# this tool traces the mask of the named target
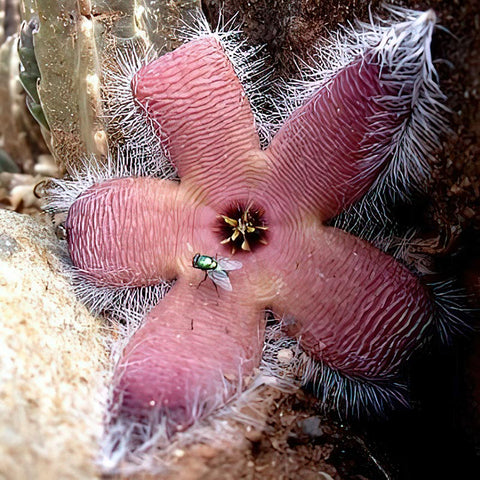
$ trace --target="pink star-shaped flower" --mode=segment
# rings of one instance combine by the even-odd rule
[[[92,186],[73,203],[67,219],[68,245],[73,264],[104,286],[143,286],[176,279],[171,291],[153,308],[126,348],[116,369],[115,390],[120,415],[138,418],[154,415],[164,417],[170,429],[183,429],[230,399],[258,366],[264,339],[266,308],[289,321],[288,333],[296,338],[308,356],[354,382],[381,385],[396,376],[402,363],[422,340],[432,317],[432,300],[417,278],[403,265],[366,242],[325,223],[359,200],[404,147],[418,101],[434,109],[435,100],[421,99],[430,74],[421,68],[435,18],[429,11],[398,30],[398,64],[391,63],[383,45],[369,47],[319,87],[303,106],[291,115],[266,149],[261,148],[249,102],[226,54],[214,35],[194,40],[140,69],[132,83],[134,97],[149,119],[154,122],[180,178],[180,182],[144,177],[111,179]],[[197,253],[215,258],[235,258],[243,267],[227,273],[233,290],[219,288],[191,264]],[[429,122],[417,122],[419,136],[430,128]],[[417,72],[408,66],[416,54]],[[411,45],[406,43],[424,46],[417,53]]]

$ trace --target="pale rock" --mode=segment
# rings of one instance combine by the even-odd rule
[[[102,430],[102,418],[106,393],[108,362],[100,320],[91,316],[83,305],[77,301],[71,287],[61,271],[61,264],[54,252],[56,239],[50,229],[31,217],[0,209],[0,464],[0,479],[91,479],[100,477],[94,462]]]

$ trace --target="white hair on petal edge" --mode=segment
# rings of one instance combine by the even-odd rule
[[[404,265],[414,274],[421,279],[434,275],[438,276],[432,256],[425,252],[432,249],[440,250],[442,244],[440,238],[426,239],[418,238],[418,231],[411,229],[402,234],[395,235],[391,232],[397,227],[392,223],[383,224],[378,228],[372,227],[371,222],[361,222],[352,215],[341,219],[335,223],[336,227],[347,231],[372,243],[375,247],[393,257]],[[455,336],[462,335],[472,330],[471,321],[471,311],[468,306],[468,295],[465,290],[457,286],[453,279],[449,278],[431,283],[424,279],[423,284],[429,289],[434,306],[433,324],[443,342],[449,344]],[[448,238],[443,241],[448,242]]]
[[[267,336],[266,344],[271,343],[268,351],[264,350],[264,357],[262,363],[262,367],[270,372],[275,379],[287,375],[289,388],[293,385],[298,388],[308,386],[312,388],[316,395],[321,400],[324,409],[333,409],[340,417],[349,416],[358,416],[362,414],[383,415],[397,405],[407,406],[406,394],[407,388],[390,376],[382,379],[366,379],[351,377],[344,374],[320,360],[312,358],[302,350],[298,340],[285,336],[283,322],[273,326]],[[286,370],[279,353],[284,351],[291,351],[293,354],[291,362]],[[273,382],[272,386],[280,387]],[[266,353],[271,355],[266,357]]]
[[[427,247],[438,244],[438,240],[424,240],[418,238],[418,231],[414,228],[409,229],[401,235],[393,232],[395,227],[391,226],[391,232],[382,231],[383,235],[375,232],[371,234],[371,238],[362,235],[358,235],[370,242],[377,248],[388,254],[409,268],[418,277],[434,273],[433,261],[430,255],[423,253]]]
[[[79,163],[71,169],[69,177],[62,179],[50,179],[47,186],[48,193],[44,210],[54,213],[62,213],[67,212],[75,200],[84,192],[93,185],[110,179],[129,177],[155,177],[167,179],[172,177],[172,170],[162,162],[158,162],[156,157],[145,157],[141,145],[130,144],[124,144],[120,150],[117,150],[116,159],[109,155],[101,160],[94,156],[81,158]]]
[[[75,289],[77,296],[94,314],[107,314],[110,319],[117,322],[123,322],[130,333],[134,332],[147,312],[162,299],[171,287],[171,282],[164,281],[152,286],[135,287],[127,285],[121,287],[98,285],[90,275],[72,264],[65,247],[62,255],[65,271]],[[115,160],[109,155],[104,161],[99,161],[94,157],[85,158],[70,175],[70,179],[51,179],[47,187],[48,193],[47,202],[44,209],[53,214],[66,214],[77,198],[93,185],[112,179],[129,177],[133,176],[140,177],[150,176],[164,178],[166,174],[163,164],[144,158],[140,162],[137,152],[137,147],[128,148],[117,151],[117,156]]]
[[[165,139],[161,133],[161,125],[149,116],[142,105],[135,99],[135,74],[144,66],[158,58],[159,54],[142,42],[125,42],[122,49],[118,49],[116,61],[105,70],[103,93],[105,119],[111,139],[123,149],[122,143],[135,144],[145,158],[153,157],[162,164],[171,177],[174,173],[174,169],[168,159],[168,152],[165,146]],[[222,46],[238,77],[248,99],[254,115],[256,128],[263,146],[268,145],[272,128],[272,120],[265,107],[271,99],[269,92],[271,70],[265,67],[265,62],[260,53],[263,47],[250,47],[242,37],[240,29],[235,26],[235,18],[225,23],[221,14],[219,18],[219,25],[215,31],[211,29],[201,10],[197,10],[178,32],[178,37],[185,42],[208,36],[214,36]]]
[[[442,341],[446,344],[450,344],[455,336],[462,335],[472,331],[473,328],[469,321],[472,310],[467,307],[467,300],[468,296],[462,288],[458,288],[454,280],[450,279],[445,281],[431,283],[428,285],[432,290],[435,302],[435,325]]]
[[[395,132],[388,131],[386,137],[391,140],[381,142],[370,152],[365,160],[371,168],[377,168],[380,161],[388,163],[372,187],[373,195],[356,209],[368,208],[374,202],[380,202],[378,209],[380,213],[385,199],[406,199],[423,184],[430,170],[428,160],[439,143],[440,137],[447,129],[441,114],[448,109],[441,103],[445,98],[437,83],[437,75],[431,58],[430,45],[436,18],[433,11],[419,12],[399,7],[387,6],[392,18],[388,21],[377,18],[369,23],[358,23],[356,29],[343,29],[318,49],[313,59],[315,65],[304,70],[304,78],[284,85],[284,99],[281,114],[285,118],[306,101],[320,88],[330,83],[339,71],[358,58],[364,58],[367,52],[373,53],[380,68],[380,77],[384,85],[392,87],[399,95],[375,99],[380,104],[386,106],[389,112],[395,112],[406,118]],[[382,119],[380,114],[378,118],[380,124]]]
[[[255,120],[255,124],[261,143],[265,147],[269,144],[274,126],[274,119],[268,108],[272,100],[270,93],[271,87],[271,76],[273,71],[265,66],[265,60],[262,54],[263,46],[249,46],[247,42],[243,37],[241,29],[237,25],[237,21],[235,16],[226,23],[220,11],[217,28],[213,31],[202,12],[198,10],[193,15],[191,21],[185,22],[183,27],[179,32],[179,37],[185,41],[212,36],[217,39],[229,59],[249,101]]]
[[[293,339],[284,336],[280,323],[268,327],[261,365],[253,378],[240,380],[235,398],[224,406],[221,398],[212,401],[215,411],[207,418],[200,418],[205,408],[197,402],[196,421],[194,426],[170,439],[166,435],[166,418],[152,418],[152,422],[139,424],[123,420],[115,422],[106,419],[107,429],[99,462],[105,471],[127,473],[147,469],[152,471],[165,469],[176,450],[200,441],[223,442],[234,430],[231,419],[255,425],[255,403],[268,385],[289,392],[309,383],[315,383],[324,402],[338,409],[357,413],[361,407],[378,413],[394,401],[405,403],[402,386],[391,379],[379,382],[348,378],[324,364],[310,359]],[[387,67],[397,66],[397,74],[418,69],[417,81],[411,94],[402,96],[394,106],[399,109],[411,108],[410,123],[403,126],[398,148],[388,145],[393,160],[377,187],[385,189],[395,184],[400,195],[408,191],[411,180],[409,171],[418,166],[418,182],[428,169],[424,158],[429,155],[441,129],[441,121],[437,111],[442,96],[433,80],[435,73],[428,51],[434,21],[429,13],[419,13],[401,9],[391,10],[405,21],[394,26],[363,25],[362,30],[330,44],[323,54],[324,67],[310,76],[317,84],[303,85],[303,93],[294,99],[302,101],[322,83],[328,82],[338,70],[367,48],[377,48],[382,55],[385,81],[396,82],[393,71],[390,79]],[[86,159],[84,167],[72,172],[70,180],[52,180],[47,210],[65,213],[80,194],[94,184],[110,179],[131,176],[171,177],[173,171],[158,134],[159,126],[151,122],[135,100],[131,81],[139,69],[156,56],[146,48],[128,44],[118,58],[118,69],[106,74],[104,95],[109,132],[119,129],[122,134],[112,140],[116,146],[116,157],[107,156],[106,160]],[[110,332],[112,359],[112,367],[119,358],[124,347],[141,323],[145,315],[168,291],[169,284],[164,283],[151,287],[100,288],[83,272],[70,265],[68,270],[81,298],[94,312],[106,313],[112,318]],[[221,43],[244,87],[256,117],[257,129],[265,145],[273,124],[270,118],[261,116],[261,102],[268,75],[262,71],[262,63],[256,60],[259,48],[248,49],[238,38],[239,32],[229,23],[212,32],[204,18],[199,13],[197,26],[185,34],[185,39],[198,38],[205,35],[214,35]],[[414,127],[426,136],[422,139]],[[420,153],[420,159],[410,158]],[[412,52],[416,47],[417,58]]]
[[[149,310],[161,300],[171,287],[171,282],[164,281],[152,286],[135,287],[127,285],[120,287],[98,285],[88,273],[79,269],[72,264],[65,245],[60,244],[59,253],[63,261],[65,273],[79,298],[95,315],[107,315],[114,324],[116,333],[123,332],[123,338],[130,337],[134,333]],[[163,164],[153,159],[138,158],[137,147],[124,147],[126,149],[118,150],[116,160],[109,155],[103,161],[93,157],[83,158],[77,168],[71,171],[69,179],[51,179],[47,188],[48,192],[47,201],[44,209],[51,214],[66,214],[75,200],[94,184],[98,184],[108,180],[133,176],[151,176],[163,178],[166,174]],[[113,344],[113,349],[118,350],[120,346]]]
[[[68,272],[77,295],[82,302],[96,315],[100,314],[107,315],[110,319],[124,323],[129,331],[135,331],[145,315],[164,297],[171,287],[171,282],[160,282],[155,285],[138,287],[134,286],[113,287],[97,285],[94,280],[90,278],[88,274],[71,266]]]
[[[380,209],[378,205],[370,202],[369,206],[375,211],[365,212],[359,204],[353,205],[346,214],[341,214],[333,219],[332,226],[347,232],[368,242],[380,250],[395,258],[414,272],[417,276],[421,276],[434,273],[431,256],[422,252],[435,241],[418,239],[418,231],[414,228],[409,228],[404,232],[388,214],[386,209]]]
[[[141,68],[157,58],[158,54],[150,47],[138,42],[126,42],[122,48],[118,48],[115,61],[105,71],[102,89],[104,108],[104,119],[108,129],[111,142],[124,152],[133,151],[138,156],[137,163],[146,163],[153,167],[157,172],[145,171],[150,176],[160,176],[165,179],[175,176],[175,169],[168,157],[168,153],[164,147],[164,139],[161,134],[161,129],[157,122],[146,114],[145,109],[135,98],[135,75]]]
[[[377,146],[366,159],[374,169],[380,160],[387,159],[387,165],[370,190],[362,199],[332,220],[332,225],[366,240],[402,262],[420,276],[433,273],[431,263],[426,255],[421,253],[427,241],[415,239],[415,231],[411,230],[403,234],[394,234],[397,227],[391,219],[391,204],[399,200],[406,202],[411,194],[419,192],[430,172],[429,160],[440,143],[440,136],[449,130],[441,114],[449,111],[441,102],[445,100],[437,82],[437,76],[430,53],[431,39],[436,19],[434,11],[419,12],[393,6],[386,6],[396,23],[379,19],[370,23],[359,23],[357,30],[343,31],[319,50],[317,64],[308,71],[304,80],[291,85],[287,91],[297,92],[297,102],[290,106],[292,110],[307,99],[321,86],[330,82],[339,70],[369,50],[378,54],[381,71],[381,79],[399,93],[396,97],[380,98],[376,100],[405,118],[393,136],[393,140]],[[454,334],[466,331],[465,295],[454,287],[451,280],[430,285],[435,306],[435,321],[443,341],[449,342]]]
[[[172,438],[167,435],[167,420],[165,416],[153,416],[143,423],[136,423],[129,419],[113,419],[115,404],[107,411],[113,417],[106,420],[107,428],[98,463],[106,473],[131,474],[138,471],[147,470],[152,473],[168,469],[176,452],[196,443],[205,442],[214,447],[220,447],[237,433],[234,422],[261,427],[260,417],[256,412],[262,401],[261,392],[265,392],[267,387],[273,387],[285,392],[292,392],[300,388],[301,382],[298,375],[302,368],[303,357],[296,340],[284,336],[280,322],[267,327],[266,336],[261,363],[257,371],[253,376],[239,381],[236,387],[237,394],[225,404],[223,398],[219,398],[207,412],[197,403],[194,425],[184,432],[176,433]],[[229,381],[225,380],[227,390]]]
[[[321,401],[324,409],[333,409],[341,417],[359,417],[366,414],[376,416],[382,416],[396,406],[409,406],[406,398],[407,390],[406,386],[402,383],[397,382],[393,379],[388,379],[376,381],[371,379],[365,379],[349,377],[345,375],[326,364],[310,358],[305,355],[305,371],[303,378],[302,386],[310,386]]]

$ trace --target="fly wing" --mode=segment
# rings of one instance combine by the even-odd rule
[[[239,261],[231,260],[227,258],[219,258],[217,261],[218,265],[220,269],[228,271],[237,270],[241,268],[242,268],[243,264]]]
[[[222,270],[210,270],[209,272],[208,270],[208,275],[214,283],[223,289],[227,290],[228,291],[232,291],[232,288],[227,272]]]

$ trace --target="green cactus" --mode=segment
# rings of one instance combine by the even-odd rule
[[[38,28],[38,18],[32,18],[28,24],[25,21],[20,32],[20,39],[18,43],[18,54],[22,68],[19,74],[20,81],[27,94],[26,104],[31,114],[43,128],[49,130],[48,124],[46,120],[41,106],[37,87],[40,79],[40,73],[35,55],[33,41],[33,34]]]
[[[17,13],[18,7],[15,0],[9,2],[9,8],[0,0],[0,63],[0,146],[3,152],[0,170],[13,172],[19,169],[24,173],[33,173],[34,164],[37,156],[47,151],[42,138],[39,127],[29,113],[26,107],[25,94],[19,79],[19,58],[17,48],[18,36],[15,32],[19,29],[20,21],[19,14]],[[10,160],[6,158],[14,159],[17,168],[13,167]]]
[[[14,35],[18,31],[18,27],[20,24],[20,15],[19,6],[20,0],[0,0],[0,44],[3,44],[9,36]]]
[[[24,33],[19,51],[23,66],[22,81],[29,95],[30,110],[43,126],[42,131],[52,153],[60,166],[66,169],[80,168],[86,155],[94,154],[98,159],[115,148],[115,139],[107,130],[103,120],[102,87],[105,69],[115,68],[117,52],[124,47],[138,44],[143,50],[151,46],[162,53],[178,46],[174,32],[184,14],[200,6],[200,0],[161,1],[147,0],[67,0],[60,2],[56,0],[22,0],[21,15],[29,27]],[[29,29],[32,33],[33,51],[28,42]],[[34,22],[38,17],[38,27]]]

